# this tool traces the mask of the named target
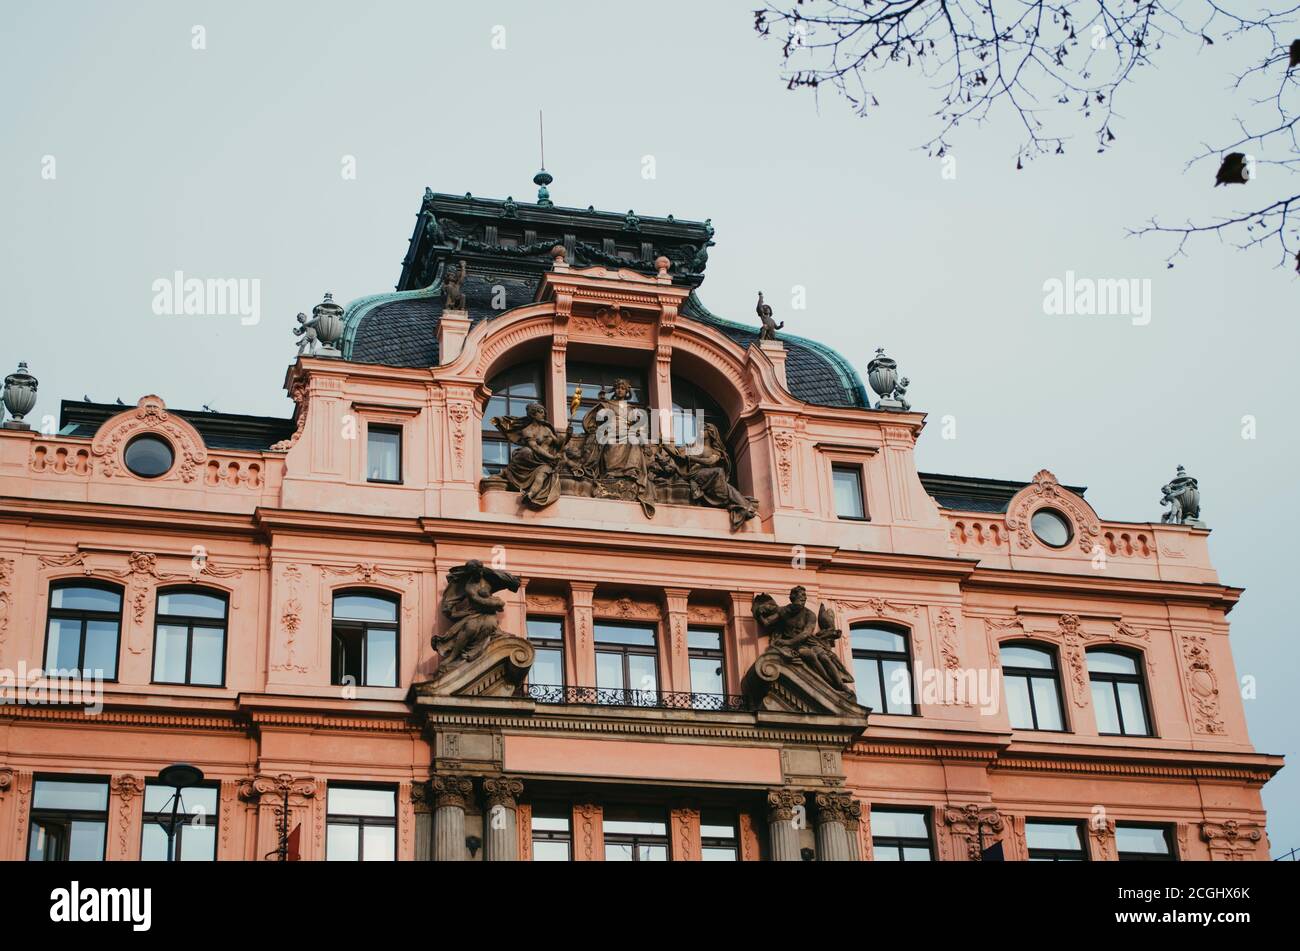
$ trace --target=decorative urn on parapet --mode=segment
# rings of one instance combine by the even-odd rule
[[[1167,510],[1161,514],[1161,522],[1169,524],[1183,524],[1201,528],[1207,527],[1200,519],[1200,496],[1198,482],[1195,478],[1188,476],[1184,467],[1179,465],[1174,479],[1162,487],[1161,506],[1167,506]]]
[[[326,293],[322,302],[314,307],[310,318],[300,312],[297,317],[298,326],[294,328],[294,334],[301,338],[298,343],[298,354],[324,358],[341,358],[341,353],[336,345],[343,332],[343,308],[333,301],[332,294]]]
[[[905,378],[900,382],[896,361],[886,356],[883,348],[877,348],[876,355],[868,365],[868,381],[872,389],[880,399],[876,408],[884,410],[907,411],[911,405],[902,398],[909,383]]]
[[[19,362],[17,370],[6,377],[4,382],[3,399],[4,404],[13,418],[4,422],[2,427],[10,429],[30,429],[30,425],[23,421],[24,416],[34,408],[37,396],[38,380],[29,373],[26,362]]]

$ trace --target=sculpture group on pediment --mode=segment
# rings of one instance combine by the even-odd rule
[[[835,646],[841,635],[836,625],[833,611],[823,603],[816,615],[807,606],[806,589],[799,585],[791,590],[789,603],[782,608],[768,593],[755,594],[752,604],[752,612],[760,628],[771,639],[766,653],[775,653],[785,664],[805,668],[837,692],[854,698],[854,678],[841,659]]]
[[[541,403],[529,403],[524,417],[495,417],[490,421],[514,447],[509,462],[498,478],[520,494],[523,504],[540,509],[553,504],[562,495],[637,501],[648,518],[654,518],[656,502],[699,504],[728,510],[733,531],[757,515],[756,501],[743,495],[732,483],[733,464],[718,426],[704,422],[695,441],[686,447],[658,440],[649,423],[649,414],[632,403],[630,382],[619,379],[608,394],[602,389],[594,406],[585,413],[578,433],[571,424],[561,431],[550,422]],[[581,392],[575,395],[571,412],[576,412]]]
[[[447,575],[447,584],[441,600],[441,611],[452,625],[444,632],[433,636],[432,645],[440,656],[438,671],[440,676],[448,669],[477,658],[494,636],[505,635],[497,618],[506,605],[494,593],[504,589],[516,592],[521,584],[519,577],[485,565],[479,560],[470,560],[465,564],[451,569]]]

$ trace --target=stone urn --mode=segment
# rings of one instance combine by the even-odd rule
[[[1180,465],[1177,467],[1176,476],[1171,485],[1174,494],[1180,497],[1182,504],[1184,519],[1198,520],[1200,516],[1200,495],[1198,482],[1195,478],[1188,476],[1184,467]]]
[[[331,293],[326,293],[322,302],[313,308],[313,316],[316,321],[315,326],[317,338],[323,352],[317,355],[335,355],[339,353],[336,345],[342,335],[344,327],[343,317],[344,309],[334,301]]]
[[[4,423],[5,428],[18,429],[30,429],[29,425],[23,421],[23,417],[33,409],[36,402],[38,386],[38,380],[28,372],[26,362],[19,362],[17,370],[5,377],[3,393],[3,403],[13,418]]]
[[[884,348],[877,348],[875,357],[869,362],[867,370],[869,384],[874,392],[882,399],[889,399],[894,392],[898,379],[897,364],[895,360],[884,355]]]

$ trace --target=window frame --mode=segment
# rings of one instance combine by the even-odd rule
[[[1098,736],[1146,737],[1151,738],[1156,737],[1154,717],[1146,684],[1144,656],[1138,651],[1107,645],[1098,645],[1085,650],[1085,664],[1089,679],[1089,697],[1091,701],[1091,685],[1097,681],[1110,684],[1111,698],[1115,705],[1116,718],[1120,726],[1120,732],[1104,732],[1098,727]],[[1118,689],[1119,683],[1129,683],[1137,686],[1146,728],[1145,732],[1138,733],[1125,730],[1123,711]],[[1133,661],[1136,674],[1117,674],[1105,672],[1093,672],[1088,665],[1088,656],[1095,653],[1123,656]]]
[[[739,811],[720,808],[707,808],[700,811],[700,828],[701,832],[700,847],[701,861],[742,861],[741,836]],[[733,831],[732,838],[704,835],[704,828],[709,825],[718,823],[710,823],[711,813],[714,817],[725,813]],[[726,849],[733,852],[733,858],[729,860],[703,858],[704,851],[710,848],[720,850]]]
[[[573,841],[573,816],[571,807],[547,803],[545,804],[534,804],[530,812],[529,823],[530,859],[536,862],[536,846],[539,841],[552,843],[559,842],[565,844],[567,852],[566,861],[574,862]],[[566,830],[562,832],[554,830],[539,830],[532,825],[539,818],[563,818],[567,824]],[[540,861],[553,861],[545,859]]]
[[[186,584],[157,589],[155,596],[153,653],[151,660],[151,684],[178,686],[188,686],[212,689],[220,689],[226,686],[229,639],[230,599],[228,592],[218,588]],[[222,631],[221,674],[220,681],[214,684],[192,683],[193,641],[195,627],[217,627],[217,619],[183,615],[162,615],[160,606],[162,595],[183,592],[196,593],[222,601],[224,612],[219,625]],[[157,675],[158,644],[159,630],[163,618],[176,619],[169,622],[172,626],[186,626],[186,679],[182,681],[158,680]]]
[[[505,415],[525,416],[527,404],[535,402],[547,405],[548,376],[541,361],[524,360],[502,370],[485,384],[492,393],[485,404],[480,429],[480,464],[481,476],[485,478],[499,477],[517,448],[491,424],[491,419],[500,414],[491,409],[493,399],[504,399],[506,403]],[[517,380],[498,387],[493,385],[509,374],[519,373],[528,369],[533,375],[531,383],[535,385],[537,396],[533,397],[511,394],[511,388],[526,383],[522,380]],[[487,459],[486,446],[491,443],[500,443],[506,446],[506,463],[489,463]],[[519,404],[516,412],[515,402]]]
[[[1172,824],[1134,821],[1117,821],[1115,829],[1115,845],[1117,861],[1151,862],[1176,862],[1180,860],[1177,850],[1175,831]],[[1167,850],[1164,854],[1152,853],[1122,852],[1119,847],[1119,831],[1122,828],[1157,829],[1161,831]]]
[[[36,773],[33,777],[31,799],[28,815],[28,833],[24,861],[35,861],[30,857],[33,841],[39,827],[58,819],[64,820],[66,826],[61,845],[61,857],[53,859],[47,858],[42,861],[66,862],[73,861],[67,856],[71,843],[71,823],[75,821],[91,822],[100,821],[103,827],[103,842],[99,859],[88,859],[83,861],[106,861],[109,825],[108,820],[111,804],[110,777],[91,774]],[[104,788],[104,811],[42,808],[36,805],[37,783],[42,781],[65,782],[77,782],[100,785]]]
[[[1088,845],[1086,820],[1050,818],[1027,817],[1025,842],[1027,858],[1032,861],[1050,861],[1054,862],[1071,861],[1091,861]],[[1074,828],[1078,836],[1079,846],[1076,859],[1073,850],[1034,848],[1029,845],[1029,825],[1050,825]]]
[[[1030,727],[1023,727],[1010,724],[1012,729],[1031,732],[1071,733],[1064,697],[1058,651],[1051,645],[1017,639],[999,642],[998,646],[999,662],[1004,680],[1009,680],[1012,676],[1025,678],[1028,682],[1028,694],[1034,725]],[[1059,729],[1038,726],[1037,705],[1033,688],[1033,679],[1048,680],[1053,684],[1061,725]],[[1039,668],[1009,667],[1001,660],[1001,652],[1004,647],[1016,647],[1030,649],[1047,655],[1051,665],[1050,674]],[[1010,723],[1010,709],[1008,705],[1008,720]],[[1009,695],[1004,685],[1004,695]]]
[[[916,701],[915,672],[911,647],[912,631],[905,626],[893,623],[862,620],[849,624],[850,667],[858,660],[869,660],[874,662],[881,691],[881,696],[885,709],[871,711],[876,714],[903,716],[920,716],[921,712]],[[905,663],[908,672],[909,690],[912,695],[909,699],[910,711],[906,713],[889,710],[889,688],[885,681],[883,660],[901,660]],[[858,629],[863,630],[873,629],[885,631],[902,637],[904,644],[903,653],[853,647],[853,632]]]
[[[365,853],[365,828],[386,828],[392,831],[392,862],[400,861],[398,835],[399,792],[397,784],[354,782],[327,782],[326,790],[325,843],[324,861],[390,861],[389,859],[377,860],[366,860]],[[393,795],[393,816],[372,816],[344,813],[331,813],[329,809],[328,796],[330,788],[387,792]],[[328,853],[329,829],[332,824],[357,828],[357,859],[331,859]]]
[[[367,420],[366,433],[366,458],[363,464],[367,482],[372,484],[387,485],[399,485],[404,484],[404,459],[405,427],[399,424],[389,423],[372,423]],[[391,434],[397,436],[397,479],[389,479],[373,478],[368,475],[370,468],[370,455],[371,451],[370,436],[372,432]]]
[[[217,808],[210,814],[205,813],[204,826],[210,826],[213,830],[212,857],[202,861],[217,861],[219,844],[220,782],[206,780],[196,785],[182,787],[182,800],[184,790],[197,789],[215,790]],[[144,808],[145,797],[142,801],[141,845],[142,861],[143,857],[145,831],[150,825],[159,826],[161,817],[170,820],[170,809],[151,812]],[[182,861],[183,837],[184,828],[194,823],[181,819],[191,820],[194,814],[187,812],[177,814],[178,823],[173,844],[173,853],[177,862]],[[155,779],[147,779],[143,796],[147,797],[149,787],[171,789]],[[166,861],[166,855],[159,861]]]
[[[722,626],[714,626],[701,624],[693,625],[688,623],[686,643],[687,649],[687,668],[689,692],[693,695],[709,696],[714,695],[712,691],[696,691],[694,682],[691,661],[696,660],[716,660],[720,671],[721,689],[717,696],[728,696],[727,656],[725,640],[726,636],[726,628]],[[718,636],[718,648],[698,648],[690,646],[690,633],[696,631]]]
[[[528,613],[525,617],[525,636],[534,649],[553,650],[559,652],[559,661],[561,684],[538,684],[538,686],[557,686],[561,688],[567,688],[568,684],[565,643],[566,637],[564,616]],[[560,626],[560,633],[558,638],[543,637],[534,637],[528,629],[529,623],[534,620],[552,622],[558,622]],[[534,682],[530,675],[526,682],[531,686]]]
[[[865,473],[865,467],[861,462],[853,461],[841,461],[831,460],[830,466],[831,488],[831,499],[832,509],[837,520],[856,522],[870,522],[871,518],[867,500]],[[840,512],[837,503],[835,487],[835,478],[837,472],[847,473],[853,476],[856,482],[862,515],[845,515]]]
[[[909,860],[902,853],[903,848],[919,848],[924,846],[929,856],[928,861],[935,861],[935,833],[933,819],[933,809],[928,807],[911,808],[913,807],[886,805],[878,806],[870,805],[869,813],[873,820],[876,813],[888,813],[921,815],[925,825],[927,835],[924,840],[906,836],[876,836],[874,820],[872,824],[872,853],[873,861],[880,860],[876,854],[883,840],[884,847],[898,849],[898,861],[921,861],[915,859]]]
[[[61,670],[65,668],[49,666],[49,657],[51,621],[57,618],[63,620],[78,620],[80,625],[78,665],[76,669],[78,677],[84,677],[84,665],[86,645],[86,623],[92,620],[115,620],[117,627],[113,677],[102,677],[104,683],[117,683],[120,669],[122,638],[123,614],[126,593],[124,587],[108,582],[77,577],[50,580],[47,596],[45,635],[43,650],[43,671],[48,678],[50,669]],[[55,608],[53,604],[55,591],[72,588],[92,588],[117,594],[119,603],[117,613],[92,611],[81,609]]]
[[[391,689],[401,686],[401,626],[402,596],[398,593],[379,588],[349,588],[334,589],[331,593],[331,624],[330,628],[331,644],[330,673],[332,686],[346,686],[341,680],[335,653],[335,644],[338,638],[337,630],[340,626],[353,631],[360,630],[362,646],[361,676],[355,686]],[[373,684],[369,682],[369,630],[372,626],[394,631],[394,682],[390,684]],[[337,598],[354,595],[364,596],[387,601],[394,605],[394,621],[370,621],[345,618],[341,619],[335,616]]]
[[[658,622],[636,622],[593,619],[592,644],[595,663],[595,674],[597,698],[601,690],[622,690],[624,701],[639,699],[641,694],[649,692],[656,695],[653,703],[624,703],[629,706],[657,706],[657,694],[662,693],[663,673],[660,655],[661,640]],[[606,649],[602,650],[597,629],[602,626],[629,629],[651,630],[655,642],[650,646],[605,642]],[[630,673],[628,660],[629,656],[650,656],[654,658],[656,683],[652,691],[647,691],[643,688],[628,686]],[[600,653],[619,654],[622,670],[622,688],[603,687],[599,681],[599,657]]]
[[[666,862],[672,862],[671,831],[671,818],[667,809],[655,806],[621,805],[605,806],[602,810],[602,833],[604,860],[609,861],[607,854],[610,844],[629,846],[631,850],[630,862],[655,861],[639,858],[639,848],[643,846],[662,846]],[[605,831],[604,825],[611,821],[658,822],[662,820],[664,833],[613,833]],[[626,812],[627,816],[619,816],[618,812]],[[611,810],[616,814],[610,818]]]

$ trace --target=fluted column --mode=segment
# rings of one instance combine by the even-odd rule
[[[853,797],[849,802],[846,820],[846,830],[848,841],[849,861],[863,861],[861,842],[861,824],[863,809],[861,801]]]
[[[790,789],[775,789],[767,793],[769,834],[772,861],[800,861],[800,831],[804,822],[804,793]]]
[[[472,792],[471,780],[460,777],[439,777],[430,780],[430,787],[434,797],[434,861],[463,861],[467,859],[465,841],[465,811]]]
[[[519,795],[523,792],[523,783],[517,777],[488,777],[483,781],[485,808],[485,861],[517,861],[519,848],[517,804]]]
[[[852,797],[848,792],[818,792],[814,798],[817,806],[816,829],[817,857],[819,861],[849,861],[851,857],[847,831],[847,825]]]
[[[414,818],[414,861],[433,861],[434,823],[432,796],[427,782],[412,783],[411,796]]]

